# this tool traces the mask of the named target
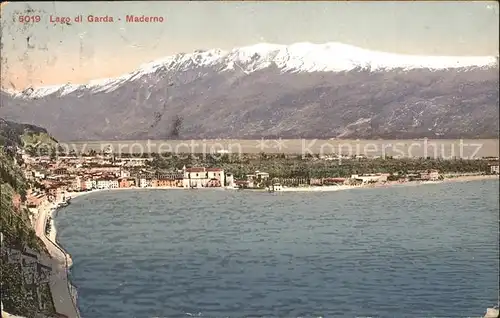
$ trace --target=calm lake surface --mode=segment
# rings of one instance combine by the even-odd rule
[[[498,245],[499,181],[490,180],[378,189],[359,189],[344,191],[316,193],[267,193],[215,190],[148,190],[106,191],[74,199],[69,207],[60,211],[56,219],[59,240],[73,257],[72,280],[78,289],[80,310],[83,318],[142,317],[351,317],[360,316],[383,317],[478,317],[497,302],[498,278]]]

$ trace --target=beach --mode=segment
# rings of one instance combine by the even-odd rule
[[[280,192],[319,192],[336,191],[356,189],[383,188],[398,186],[414,186],[436,184],[454,182],[465,182],[483,180],[490,180],[499,179],[499,175],[472,175],[470,176],[457,176],[446,178],[442,180],[432,181],[410,181],[406,182],[390,181],[382,183],[355,185],[322,186],[296,187],[284,187]]]
[[[447,182],[465,182],[469,181],[486,180],[495,180],[493,179],[499,180],[500,176],[498,175],[468,175],[466,176],[459,176],[445,177],[444,181]]]
[[[343,190],[360,189],[365,187],[360,185],[358,186],[343,185],[339,185],[337,186],[318,186],[296,187],[283,187],[282,190],[276,191],[277,192],[322,192],[339,191]]]

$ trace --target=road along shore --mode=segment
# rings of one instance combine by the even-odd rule
[[[69,270],[72,265],[72,260],[69,254],[55,241],[46,236],[45,229],[48,218],[55,210],[58,203],[51,203],[46,201],[39,207],[35,224],[35,230],[38,237],[42,240],[50,254],[50,258],[45,259],[45,262],[49,264],[52,268],[52,272],[50,276],[50,288],[56,312],[69,318],[81,318],[76,304],[76,297],[75,290],[68,278]],[[55,232],[55,227],[51,228]],[[51,235],[55,238],[55,234]]]

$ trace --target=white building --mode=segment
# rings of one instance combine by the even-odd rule
[[[81,189],[81,177],[79,176],[77,176],[73,182],[72,187],[75,191],[80,191]]]
[[[439,171],[435,170],[434,170],[430,172],[429,175],[430,180],[438,180],[440,176],[440,175]]]
[[[490,172],[493,174],[499,174],[499,165],[494,165],[490,167]]]
[[[35,171],[34,170],[33,175],[35,178],[43,179],[45,178],[45,174],[42,173],[37,171]]]
[[[100,179],[98,180],[97,181],[97,189],[103,189],[118,188],[119,186],[118,182],[117,180],[109,179]]]
[[[225,185],[231,187],[235,187],[234,176],[230,173],[229,173],[225,175]]]
[[[270,190],[271,188],[271,191],[283,191],[283,186],[279,183],[275,183],[271,186]]]
[[[254,174],[252,174],[246,175],[247,179],[250,180],[265,180],[269,178],[269,173],[257,171],[255,171]]]
[[[183,187],[186,188],[200,188],[207,184],[209,180],[208,177],[207,172],[206,172],[204,167],[198,167],[188,168],[184,167],[183,170],[184,175],[183,182]]]
[[[432,170],[428,171],[422,172],[420,174],[420,178],[424,180],[429,180],[434,181],[439,180],[440,174],[438,170]]]
[[[255,171],[255,175],[258,179],[262,180],[266,180],[269,179],[269,173],[257,171]]]
[[[353,174],[355,175],[351,175],[351,179],[362,180],[363,183],[374,182],[382,182],[387,181],[388,175],[389,174],[367,174],[361,175]]]
[[[225,186],[225,177],[224,170],[219,168],[213,168],[197,167],[189,168],[183,167],[183,187],[186,188],[217,187]]]
[[[110,180],[109,187],[109,188],[116,189],[114,188],[119,188],[119,184],[118,180]]]
[[[97,181],[95,180],[86,180],[85,183],[85,188],[89,190],[89,189],[93,189],[97,188]]]
[[[139,182],[139,186],[142,188],[144,188],[148,186],[148,184],[147,179],[143,178],[141,178]]]
[[[85,180],[84,182],[84,186],[86,190],[89,190],[93,188],[93,183],[92,181],[94,180]]]
[[[130,172],[126,170],[122,170],[124,169],[120,170],[120,178],[129,178],[130,176]]]
[[[210,185],[213,186],[216,184],[219,184],[219,186],[224,186],[225,184],[225,174],[223,169],[217,168],[208,168],[206,169],[207,173],[207,177],[209,180]],[[217,180],[217,182],[212,182],[215,180]]]
[[[269,179],[269,173],[257,171],[255,171],[254,174],[252,174],[246,175],[248,182],[249,180],[248,186],[250,187],[254,187],[254,185],[258,184],[263,181]]]
[[[97,184],[96,188],[99,189],[105,189],[109,188],[109,180],[102,179],[98,179],[100,180],[97,180]]]

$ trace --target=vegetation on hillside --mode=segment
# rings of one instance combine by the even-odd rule
[[[0,270],[2,274],[1,284],[2,286],[2,301],[5,311],[15,315],[21,315],[25,317],[53,317],[55,310],[49,284],[46,282],[40,285],[38,289],[27,287],[25,269],[20,263],[8,263],[2,258],[0,261]]]
[[[49,135],[46,129],[34,125],[17,123],[5,120],[0,117],[0,146],[24,148],[28,152],[33,154],[38,153],[42,154],[49,153],[56,148],[57,142],[53,137]]]
[[[30,223],[30,211],[26,208],[16,209],[13,203],[13,199],[15,195],[19,195],[21,202],[25,202],[28,184],[20,168],[15,164],[14,159],[10,157],[2,150],[0,150],[0,180],[1,198],[0,203],[2,213],[1,214],[0,231],[3,233],[6,246],[22,250],[25,246],[41,252],[43,244],[36,236],[35,232]]]
[[[36,235],[30,219],[31,213],[25,206],[26,197],[29,185],[20,166],[22,159],[16,153],[15,148],[24,146],[23,139],[28,135],[43,135],[37,127],[32,130],[21,125],[13,125],[5,126],[5,121],[1,121],[2,126],[0,130],[0,141],[4,143],[0,150],[0,231],[3,236],[0,257],[0,284],[2,292],[2,302],[4,310],[12,314],[21,315],[26,317],[53,316],[55,311],[49,284],[40,272],[39,261],[41,256],[48,253],[43,243]],[[28,254],[29,262],[21,261],[14,257],[15,253]]]

